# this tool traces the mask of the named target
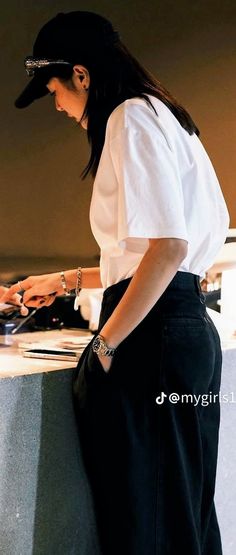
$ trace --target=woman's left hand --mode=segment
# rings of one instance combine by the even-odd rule
[[[50,306],[54,301],[56,296],[65,293],[62,286],[59,272],[49,274],[45,274],[36,276],[30,276],[18,282],[5,291],[5,294],[2,295],[2,302],[8,302],[15,298],[17,293],[20,291],[24,291],[23,298],[23,304],[27,306],[39,308],[43,306]]]
[[[110,369],[112,361],[112,357],[101,355],[97,354],[97,355],[102,366],[105,372],[108,373]]]

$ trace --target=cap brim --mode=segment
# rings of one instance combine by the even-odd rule
[[[34,76],[26,87],[20,95],[16,100],[14,104],[16,108],[24,108],[28,106],[35,100],[44,96],[49,93],[49,91],[46,86],[47,80],[43,80],[38,77],[39,76]]]

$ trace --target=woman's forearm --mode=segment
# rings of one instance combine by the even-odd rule
[[[104,337],[109,346],[116,347],[125,339],[146,316],[160,297],[178,270],[180,264],[186,255],[186,241],[173,239],[150,240],[150,245],[121,300],[112,314],[105,324],[100,332]]]
[[[92,267],[90,268],[82,268],[81,275],[81,288],[102,288],[102,285],[100,277],[100,267]],[[75,289],[76,285],[77,277],[77,267],[76,269],[68,270],[64,271],[66,283],[68,289]]]
[[[1,302],[8,302],[14,300],[17,293],[22,290],[25,292],[23,298],[24,304],[33,307],[38,307],[42,306],[42,301],[44,302],[44,306],[50,306],[55,299],[55,295],[64,295],[64,290],[62,284],[60,272],[52,272],[54,273],[33,276],[23,279],[10,287],[9,289],[4,288],[4,291],[0,292],[0,298]],[[81,288],[101,288],[102,286],[100,278],[100,270],[97,266],[93,268],[83,268],[82,271]],[[67,289],[71,290],[76,288],[77,276],[77,269],[73,269],[64,271]],[[22,297],[17,296],[17,304],[21,303],[18,298]]]

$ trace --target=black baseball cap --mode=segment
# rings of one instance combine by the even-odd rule
[[[115,45],[120,39],[118,32],[113,27],[110,21],[100,15],[93,12],[81,11],[73,11],[75,12],[60,13],[46,23],[39,32],[33,47],[33,55],[26,57],[24,63],[26,71],[29,76],[33,77],[15,102],[15,107],[20,108],[24,108],[28,106],[35,100],[44,96],[49,93],[46,85],[53,75],[53,71],[56,67],[67,68],[71,71],[72,67],[77,63],[81,63],[79,58],[84,59],[84,52],[87,59],[90,53],[93,57],[99,54],[101,55],[101,51]]]

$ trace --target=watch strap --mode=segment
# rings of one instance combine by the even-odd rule
[[[94,338],[92,346],[93,350],[93,351],[104,356],[108,356],[110,357],[114,356],[116,349],[107,345],[107,344],[104,337],[100,334],[99,334]]]

